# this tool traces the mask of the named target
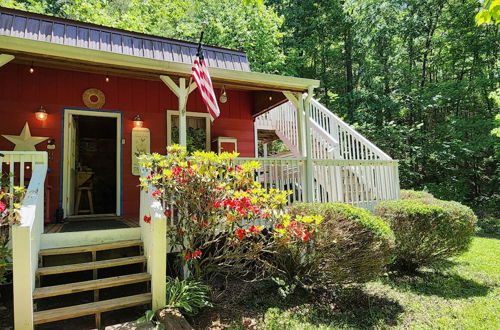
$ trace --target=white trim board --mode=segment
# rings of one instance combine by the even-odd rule
[[[210,117],[208,113],[196,112],[190,112],[186,111],[186,117],[192,117],[205,118],[206,130],[206,151],[211,151],[211,126]],[[171,134],[172,132],[171,128],[172,120],[172,116],[179,116],[179,111],[175,110],[167,110],[167,116],[166,120],[167,130],[167,146],[170,146],[172,143],[172,138]]]
[[[76,115],[81,116],[116,118],[117,131],[116,140],[116,213],[112,215],[121,216],[122,174],[122,112],[111,111],[93,110],[64,109],[63,122],[63,134],[64,142],[62,166],[61,170],[63,174],[62,181],[62,205],[66,217],[71,203],[68,197],[70,189],[70,172],[68,156],[70,152],[70,127],[69,125],[72,121],[72,117]],[[91,216],[98,216],[98,214],[94,214]],[[78,215],[70,215],[69,217],[76,216]]]

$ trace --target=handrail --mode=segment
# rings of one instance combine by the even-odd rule
[[[321,120],[318,119],[319,115],[324,116],[334,121],[334,123],[343,128],[350,134],[357,139],[360,143],[366,147],[382,159],[390,160],[392,158],[371,142],[354,129],[349,125],[342,120],[332,112],[312,97],[310,107],[311,105],[311,114],[310,119],[315,121],[318,125],[323,127],[323,129],[331,134],[334,134],[329,127],[325,124],[321,126]],[[316,107],[318,111],[315,114],[314,107]],[[337,138],[338,142],[342,139]]]
[[[14,275],[13,280],[14,304],[14,324],[16,329],[33,329],[33,292],[35,288],[36,272],[38,265],[38,257],[40,246],[41,235],[44,229],[44,185],[48,166],[46,152],[1,152],[4,154],[3,161],[10,161],[10,169],[14,170],[14,162],[20,162],[20,177],[19,181],[20,185],[24,185],[24,162],[31,162],[32,166],[32,176],[27,189],[25,198],[21,205],[20,216],[21,224],[12,226],[12,249],[13,271]]]

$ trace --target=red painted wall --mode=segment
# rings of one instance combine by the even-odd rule
[[[166,145],[166,110],[176,110],[178,106],[177,97],[160,81],[153,81],[115,77],[111,76],[109,83],[105,82],[105,76],[94,74],[36,67],[33,74],[29,74],[29,66],[14,64],[8,64],[0,68],[0,134],[18,135],[27,121],[30,127],[32,135],[50,137],[56,139],[56,148],[53,161],[49,161],[48,183],[52,186],[51,201],[51,214],[57,208],[60,196],[62,131],[62,109],[67,108],[86,108],[82,101],[82,92],[88,88],[97,88],[103,91],[106,97],[106,102],[102,110],[122,111],[124,129],[123,134],[126,142],[123,146],[123,217],[137,217],[139,208],[138,178],[131,175],[131,144],[132,118],[139,113],[144,121],[144,126],[151,130],[151,152],[164,153]],[[254,140],[253,121],[251,114],[253,105],[250,93],[242,91],[228,91],[228,102],[221,105],[221,116],[212,124],[211,133],[213,139],[219,136],[237,137],[238,141],[238,148],[242,157],[254,157]],[[189,97],[187,111],[206,112],[205,107],[196,89]],[[34,113],[42,104],[49,114],[47,120],[43,122],[36,120]],[[0,136],[0,150],[13,150],[14,144]],[[37,150],[46,151],[46,141],[37,145]]]

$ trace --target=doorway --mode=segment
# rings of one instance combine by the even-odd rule
[[[62,196],[63,208],[66,217],[78,217],[121,216],[121,211],[121,112],[110,112],[86,110],[77,110],[65,109],[64,114],[63,183]]]

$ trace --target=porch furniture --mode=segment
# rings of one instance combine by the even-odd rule
[[[93,172],[77,172],[77,176],[76,180],[77,188],[76,205],[75,209],[77,214],[85,213],[94,214],[93,199],[93,184],[91,180],[94,174]],[[80,209],[82,196],[82,192],[86,192],[88,203],[88,209]]]

